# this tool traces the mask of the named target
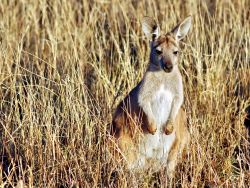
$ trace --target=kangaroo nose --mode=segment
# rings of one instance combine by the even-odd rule
[[[164,63],[163,68],[164,71],[167,72],[171,72],[173,68],[173,64],[171,63]]]

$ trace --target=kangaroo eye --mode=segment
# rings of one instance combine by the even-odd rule
[[[176,55],[178,54],[178,51],[174,51],[173,54]]]
[[[176,55],[178,54],[178,51],[174,51],[173,54]]]
[[[156,48],[156,53],[159,55],[163,54],[162,53],[162,51],[161,51],[157,49]]]

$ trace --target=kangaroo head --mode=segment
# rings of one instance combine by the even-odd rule
[[[155,20],[149,17],[144,17],[143,21],[142,22],[142,27],[143,31],[148,38],[151,39],[150,48],[151,46],[150,59],[150,63],[163,70],[168,73],[172,71],[173,69],[177,64],[178,55],[179,47],[179,41],[183,39],[185,37],[189,30],[191,25],[191,16],[189,16],[179,24],[170,32],[164,34],[160,34],[160,30]]]

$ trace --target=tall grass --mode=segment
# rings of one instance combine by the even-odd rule
[[[53,187],[63,186],[68,187],[76,186],[85,187],[165,187],[169,186],[194,187],[212,186],[231,187],[250,187],[250,164],[249,143],[246,130],[243,125],[245,114],[244,110],[250,103],[249,91],[250,59],[249,55],[250,35],[250,0],[234,1],[173,1],[153,0],[131,1],[57,0],[51,1],[15,0],[17,1],[1,0],[0,5],[0,151],[1,158],[0,175],[0,185],[4,186]],[[188,37],[182,45],[182,53],[180,59],[185,91],[185,108],[188,114],[188,124],[191,135],[191,143],[185,157],[181,159],[171,184],[167,181],[164,169],[157,173],[143,172],[139,174],[134,174],[127,171],[123,161],[117,161],[107,156],[107,144],[110,140],[108,133],[113,111],[119,102],[141,79],[148,63],[149,45],[141,30],[140,20],[146,15],[154,17],[162,27],[162,31],[168,31],[179,21],[190,14],[193,16],[193,25]]]

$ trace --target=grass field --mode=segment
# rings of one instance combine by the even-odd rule
[[[250,157],[248,135],[244,125],[245,109],[250,103],[250,57],[249,53],[250,41],[250,0],[232,1],[227,0],[206,2],[197,0],[183,1],[144,0],[140,1],[96,0],[56,0],[52,1],[42,0],[38,1],[28,0],[0,0],[0,154],[1,158],[0,175],[0,187],[26,186],[31,187],[166,187],[250,187]],[[191,142],[186,155],[177,167],[175,176],[170,185],[163,168],[158,174],[149,172],[134,174],[127,171],[123,161],[117,161],[107,156],[107,143],[110,139],[108,132],[113,112],[119,102],[141,79],[148,63],[149,49],[148,42],[141,30],[141,19],[146,15],[154,17],[159,23],[164,31],[168,31],[178,22],[190,14],[193,16],[193,24],[188,36],[183,42],[180,63],[184,82],[185,98],[184,106],[188,115],[188,125],[191,136]]]

